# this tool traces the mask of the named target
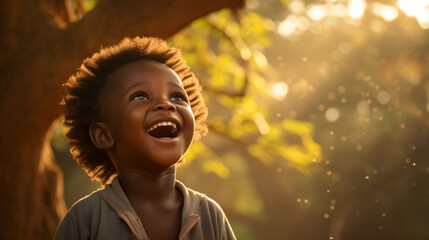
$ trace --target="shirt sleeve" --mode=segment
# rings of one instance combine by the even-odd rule
[[[212,215],[212,221],[214,226],[216,226],[217,237],[215,238],[222,240],[236,240],[236,238],[228,220],[224,212],[218,203],[208,197],[206,197],[210,206],[211,211],[216,213]]]
[[[223,209],[220,209],[222,216],[217,219],[219,219],[218,226],[219,224],[220,234],[220,239],[225,240],[235,240],[236,238],[232,229],[227,218],[222,210]]]
[[[97,229],[97,226],[96,226],[100,216],[100,208],[99,204],[95,204],[100,200],[94,195],[81,200],[76,203],[72,207],[68,212],[61,222],[58,228],[56,233],[55,240],[86,240],[95,239],[97,232],[93,230]]]

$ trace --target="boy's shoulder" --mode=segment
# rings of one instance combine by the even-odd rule
[[[176,187],[181,191],[184,198],[184,202],[183,211],[188,214],[195,214],[201,217],[210,216],[214,217],[215,216],[224,216],[224,212],[220,206],[216,201],[204,194],[189,188],[179,181],[176,181]]]
[[[95,210],[100,208],[101,201],[101,197],[98,192],[105,190],[103,189],[99,189],[91,193],[75,202],[69,210],[68,213],[81,215],[82,214],[91,215],[94,211]]]
[[[182,193],[184,198],[183,211],[184,222],[182,222],[183,227],[187,228],[186,225],[193,226],[190,224],[198,222],[190,233],[188,239],[209,239],[211,235],[216,239],[236,239],[229,223],[220,205],[213,199],[199,192],[186,187],[178,181],[176,181],[176,185]]]
[[[101,216],[101,212],[102,204],[100,195],[97,193],[101,190],[97,190],[86,196],[77,201],[69,210],[61,222],[57,230],[55,239],[79,239],[88,238],[94,234],[91,230],[91,226],[94,221],[97,222]]]

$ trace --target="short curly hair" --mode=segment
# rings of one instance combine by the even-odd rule
[[[104,150],[100,150],[94,146],[91,140],[89,132],[90,125],[95,122],[100,121],[100,100],[108,76],[117,69],[132,62],[140,60],[153,60],[164,64],[176,72],[182,81],[185,90],[190,100],[191,107],[195,118],[195,135],[194,140],[198,139],[207,133],[207,127],[206,123],[207,115],[207,109],[202,96],[202,88],[198,80],[182,57],[179,49],[170,46],[163,40],[157,38],[147,37],[137,37],[132,39],[128,38],[123,39],[119,44],[105,48],[94,54],[89,58],[85,59],[75,75],[71,76],[67,82],[63,85],[66,91],[61,103],[64,107],[64,124],[68,130],[65,136],[69,139],[70,151],[78,164],[82,166],[92,180],[100,181],[104,185],[112,176],[116,174],[116,170]]]

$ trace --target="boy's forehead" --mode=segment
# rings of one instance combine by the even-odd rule
[[[112,78],[114,74],[115,75],[120,74],[118,75],[128,74],[131,72],[139,72],[142,70],[153,70],[153,68],[162,70],[167,71],[176,76],[176,77],[179,81],[178,82],[181,87],[183,87],[183,84],[181,79],[175,71],[163,63],[154,60],[150,60],[144,59],[145,60],[140,60],[129,63],[125,65],[114,71],[111,75]]]

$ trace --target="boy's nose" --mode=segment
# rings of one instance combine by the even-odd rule
[[[161,110],[171,111],[175,111],[176,109],[175,105],[171,103],[168,101],[160,101],[156,104],[155,104],[153,109],[154,111]]]

